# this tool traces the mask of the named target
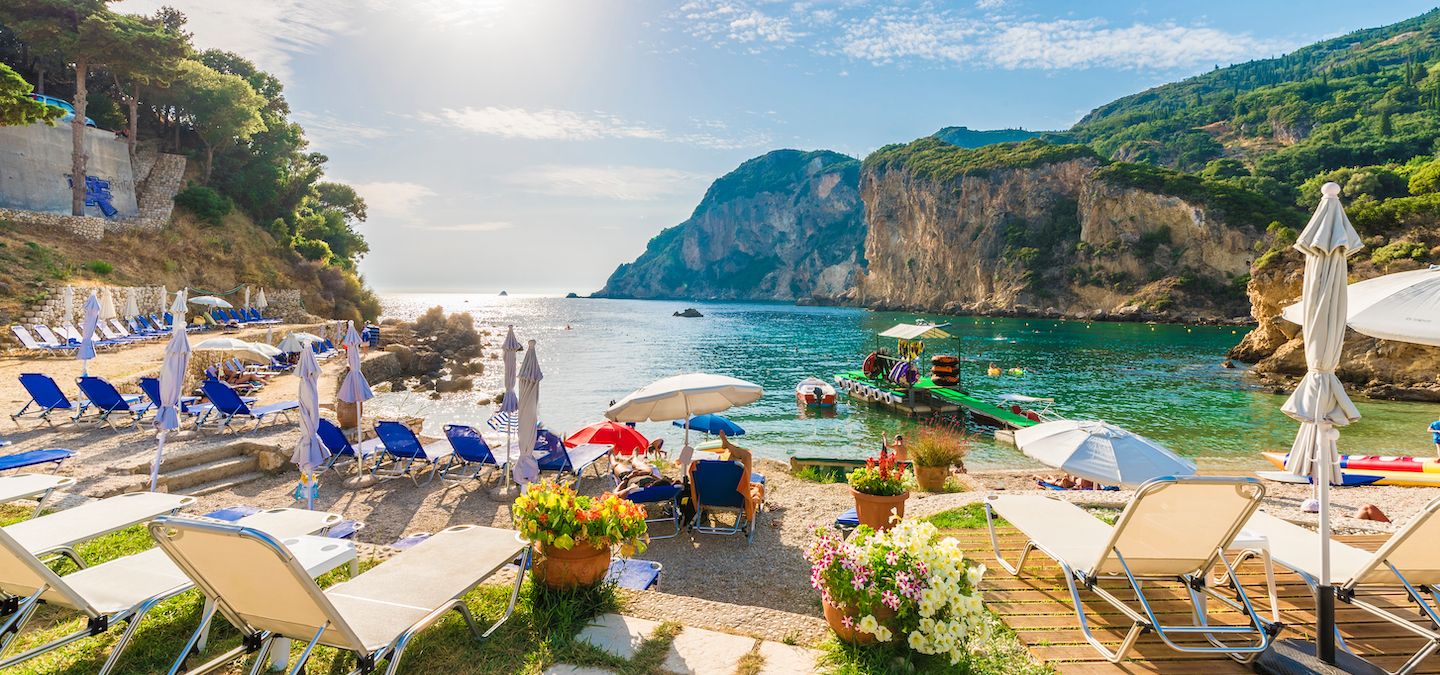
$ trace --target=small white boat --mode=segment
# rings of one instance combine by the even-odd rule
[[[1010,410],[1014,414],[1023,416],[1037,422],[1047,422],[1060,420],[1064,417],[1053,410],[1052,405],[1056,401],[1052,398],[1031,396],[1013,393],[999,395],[999,407]]]
[[[796,395],[797,401],[800,405],[812,407],[834,407],[836,403],[836,390],[832,385],[817,377],[809,377],[797,384],[796,389]]]

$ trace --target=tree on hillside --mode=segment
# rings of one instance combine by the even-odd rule
[[[185,17],[179,11],[166,7],[152,17],[146,17],[141,20],[156,29],[169,39],[155,39],[131,40],[122,46],[122,53],[113,54],[107,66],[114,80],[115,86],[127,110],[127,147],[130,158],[134,161],[138,131],[140,92],[142,87],[167,86],[176,76],[178,63],[190,50],[190,35],[183,31]]]
[[[49,106],[29,98],[32,88],[19,74],[4,64],[0,62],[0,126],[21,125],[43,120],[53,125],[53,120],[61,116],[62,112],[59,108]]]
[[[363,221],[367,220],[366,204],[352,186],[343,183],[329,182],[320,182],[315,185],[315,196],[318,202],[327,207],[336,209],[352,220]]]
[[[246,80],[238,76],[219,72],[195,60],[186,59],[180,62],[177,80],[172,87],[182,107],[190,116],[192,125],[205,150],[203,182],[209,184],[216,150],[224,148],[237,141],[243,141],[266,128],[259,112],[267,101],[258,95]]]

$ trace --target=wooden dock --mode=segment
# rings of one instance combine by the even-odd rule
[[[1040,552],[1032,553],[1020,578],[1011,576],[994,561],[988,533],[984,529],[946,532],[959,540],[968,554],[988,567],[982,586],[986,605],[1014,630],[1036,659],[1049,663],[1058,673],[1080,675],[1128,673],[1203,674],[1248,673],[1251,669],[1223,655],[1187,654],[1171,649],[1152,633],[1143,636],[1125,664],[1110,664],[1087,642],[1079,629],[1066,586],[1057,566]],[[1337,618],[1343,637],[1354,651],[1388,670],[1396,669],[1424,644],[1424,640],[1359,609],[1337,603]],[[1295,575],[1278,569],[1276,578],[1281,621],[1287,626],[1280,636],[1313,639],[1314,601],[1306,585]],[[1082,599],[1088,607],[1092,630],[1113,649],[1130,625],[1104,601],[1082,589]],[[1149,584],[1154,608],[1178,622],[1188,620],[1190,607],[1186,592],[1178,584]],[[1261,564],[1257,561],[1241,566],[1239,573],[1255,608],[1268,620],[1270,611]],[[1015,529],[1000,529],[1000,547],[1007,560],[1016,561],[1025,540]],[[1389,535],[1356,535],[1336,538],[1369,551],[1378,548]],[[1214,601],[1208,604],[1212,622],[1237,624],[1241,615]],[[1380,596],[1386,603],[1415,612],[1402,593]],[[1431,656],[1415,673],[1440,673],[1440,656]],[[1131,599],[1129,592],[1118,594],[1123,599]]]
[[[1016,429],[1035,425],[1035,421],[968,394],[958,389],[936,385],[927,377],[919,379],[914,386],[908,389],[883,379],[866,377],[861,371],[850,371],[836,376],[837,382],[852,400],[857,400],[857,395],[852,390],[852,385],[859,385],[859,389],[877,390],[886,396],[871,400],[859,399],[867,402],[885,406],[900,413],[916,417],[951,414],[964,409],[979,421],[1005,429]]]

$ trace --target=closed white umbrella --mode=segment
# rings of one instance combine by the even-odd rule
[[[134,317],[140,314],[137,300],[138,288],[127,289],[124,313],[125,317]]]
[[[1061,420],[1036,425],[1015,431],[1015,442],[1022,452],[1048,466],[1103,485],[1137,486],[1152,479],[1167,476],[1191,476],[1197,471],[1194,464],[1147,438],[1103,421]]]
[[[75,298],[74,287],[70,286],[66,286],[62,293],[62,312],[63,326],[71,326],[74,322],[74,308]]]
[[[315,496],[318,490],[318,469],[330,454],[318,437],[318,427],[320,418],[318,384],[321,369],[312,351],[306,350],[302,353],[296,372],[299,381],[298,397],[300,416],[300,435],[291,459],[299,468],[301,479],[296,492],[296,497],[306,499],[307,508],[313,509]]]
[[[255,307],[260,310],[267,309],[268,305],[264,289],[262,287],[258,293],[255,303]]]
[[[523,348],[515,334],[513,325],[508,325],[507,335],[501,347],[504,370],[504,390],[500,407],[497,414],[506,431],[506,462],[509,463],[512,457],[514,434],[517,429],[518,417],[518,399],[515,391],[517,371],[517,353]]]
[[[221,298],[214,296],[198,296],[194,298],[189,298],[188,303],[217,308],[233,308],[232,304]]]
[[[265,340],[265,344],[270,345],[274,345],[273,332],[273,325],[267,325],[266,330]]]
[[[77,358],[82,360],[82,375],[88,375],[88,361],[96,357],[94,341],[97,326],[101,310],[101,305],[96,293],[93,289],[89,295],[83,307],[82,322],[82,333],[80,345],[77,351]]]
[[[352,323],[345,320],[337,320],[335,324],[334,336],[333,341],[343,343],[347,335],[347,327]]]
[[[169,300],[168,288],[163,285],[159,287],[158,304],[158,309],[157,314],[163,317],[163,315],[167,309],[167,303]]]
[[[353,326],[353,322],[348,324],[348,329],[345,333],[343,343],[347,353],[348,371],[337,393],[337,397],[342,401],[355,404],[356,410],[356,439],[357,447],[361,440],[362,403],[375,395],[362,374],[360,355],[360,338]],[[313,350],[307,349],[303,352],[313,354]]]
[[[668,421],[680,419],[687,420],[696,415],[722,412],[732,407],[753,403],[763,397],[763,389],[760,385],[728,376],[703,373],[691,373],[661,379],[631,393],[606,410],[606,418],[619,422]],[[680,464],[688,462],[693,451],[689,444],[689,427],[687,422],[685,429],[685,442],[679,457]]]
[[[251,291],[249,286],[247,285],[244,290],[244,302],[242,307],[249,308],[251,305],[250,299],[250,295]]]
[[[539,388],[543,375],[538,363],[535,340],[529,340],[525,358],[517,374],[518,378],[518,436],[517,443],[520,450],[512,466],[512,479],[523,487],[537,480],[540,473],[538,462],[533,451],[537,437]]]
[[[150,489],[154,491],[157,487],[159,470],[163,459],[164,447],[168,432],[180,427],[179,407],[184,388],[184,380],[188,367],[191,350],[186,333],[186,324],[183,318],[184,301],[182,292],[177,293],[175,304],[180,310],[175,315],[171,339],[167,343],[159,376],[160,399],[155,421],[158,430],[156,455],[152,465]]]
[[[1302,289],[1303,340],[1308,371],[1281,410],[1301,423],[1286,466],[1296,476],[1310,476],[1315,484],[1319,503],[1320,572],[1317,587],[1316,647],[1318,656],[1327,663],[1335,663],[1334,618],[1334,594],[1331,586],[1329,486],[1340,475],[1337,426],[1344,426],[1361,418],[1335,374],[1341,355],[1347,318],[1347,258],[1363,248],[1363,242],[1350,223],[1339,200],[1340,187],[1334,182],[1323,185],[1321,203],[1293,247],[1307,256]]]
[[[109,287],[104,287],[100,299],[100,308],[99,319],[107,321],[117,317],[116,309],[112,291]]]

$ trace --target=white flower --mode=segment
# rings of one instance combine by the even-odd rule
[[[883,626],[878,626],[874,634],[878,642],[887,642],[892,639],[893,635],[889,629],[882,625]]]
[[[864,616],[857,626],[857,630],[864,633],[875,634],[880,627],[875,616],[872,614]]]

